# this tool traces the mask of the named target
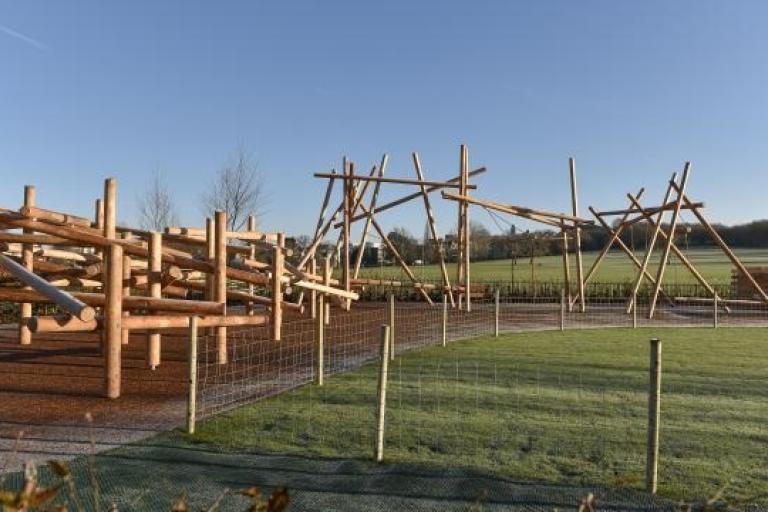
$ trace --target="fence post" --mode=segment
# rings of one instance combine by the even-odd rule
[[[198,322],[198,316],[189,316],[189,380],[187,406],[187,432],[192,435],[195,431],[196,409],[197,385],[197,368]]]
[[[395,300],[394,293],[389,293],[389,316],[388,320],[389,328],[389,341],[390,345],[389,352],[389,357],[394,361],[395,353]]]
[[[561,289],[560,306],[560,330],[563,331],[565,330],[565,316],[566,312],[565,295],[565,289],[563,288]]]
[[[713,313],[713,328],[717,329],[718,327],[718,321],[719,295],[715,293],[713,302],[714,306]]]
[[[500,304],[500,292],[498,286],[495,290],[494,301],[495,301],[494,320],[494,336],[497,337],[499,336],[499,326]]]
[[[447,295],[444,293],[442,297],[442,346],[445,347],[447,343],[447,324],[448,308]]]
[[[316,354],[315,361],[316,365],[315,372],[315,383],[319,386],[323,386],[324,368],[324,343],[325,307],[324,295],[321,293],[316,293],[316,300],[315,332],[316,340]]]
[[[659,447],[660,408],[661,394],[661,341],[655,337],[650,340],[650,371],[648,405],[647,459],[646,464],[646,489],[650,494],[655,494],[657,490]]]
[[[637,309],[638,305],[637,300],[637,292],[633,293],[632,306],[632,329],[636,329],[638,325],[637,322]]]
[[[386,397],[389,357],[391,331],[389,326],[383,324],[380,331],[381,341],[381,363],[378,384],[377,424],[376,429],[376,440],[374,457],[376,462],[382,462],[383,458],[385,431]]]

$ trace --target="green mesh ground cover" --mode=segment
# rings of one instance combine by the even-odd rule
[[[278,486],[288,487],[292,500],[289,511],[431,511],[436,510],[531,511],[576,510],[580,499],[591,492],[596,496],[600,511],[621,510],[629,511],[678,510],[677,504],[630,489],[525,483],[458,469],[439,471],[423,466],[399,464],[376,465],[362,460],[344,460],[247,453],[223,453],[219,448],[187,442],[182,435],[168,434],[134,445],[102,453],[92,459],[102,496],[103,510],[111,503],[118,504],[119,510],[169,511],[173,500],[182,493],[187,493],[191,510],[206,509],[224,489],[239,489],[256,485],[266,492]],[[92,511],[87,458],[77,458],[71,464],[88,509]],[[247,503],[243,498],[233,496],[223,501],[222,511],[244,511]],[[6,481],[6,487],[20,486],[21,474],[14,473]],[[50,471],[43,469],[40,476],[43,481],[51,481]]]

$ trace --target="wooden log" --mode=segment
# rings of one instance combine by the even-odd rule
[[[384,455],[385,429],[386,407],[386,398],[388,375],[388,366],[391,355],[390,348],[390,326],[381,325],[380,343],[381,347],[380,352],[380,356],[381,360],[378,383],[376,438],[374,460],[379,463],[383,461]]]
[[[63,238],[47,235],[30,233],[28,229],[25,233],[13,233],[0,231],[0,242],[27,244],[38,245],[69,245],[71,242]]]
[[[350,219],[352,215],[352,203],[355,201],[352,195],[352,181],[346,178],[352,176],[354,169],[353,164],[345,162],[344,163],[343,200],[344,204],[343,213],[343,218],[344,224],[342,228],[342,241],[343,239],[341,265],[342,263],[342,281],[344,290],[348,292],[351,290],[350,247],[350,230],[351,226]],[[349,310],[350,306],[350,302],[345,302],[345,309]]]
[[[323,260],[323,285],[330,288],[331,278],[332,272],[331,265],[331,261],[329,257],[325,257]],[[324,300],[324,321],[326,325],[330,325],[330,311],[331,307],[330,300]]]
[[[366,218],[366,219],[361,236],[352,277],[353,279],[358,277],[363,258],[365,251],[365,247],[370,229],[370,218]],[[369,206],[369,211],[374,211],[378,200],[381,182],[376,182]],[[384,154],[378,168],[379,176],[384,176],[384,175],[388,161],[388,155]]]
[[[32,316],[32,303],[24,302],[19,305],[20,310],[19,327],[19,344],[24,345],[29,345],[32,341],[32,333],[27,325],[26,319]],[[29,273],[33,273],[34,269],[34,262],[33,245],[29,243],[25,243],[22,247],[21,264]],[[30,184],[24,187],[24,207],[33,207],[36,199],[36,188]],[[34,235],[30,230],[24,229],[23,234],[29,236]]]
[[[188,379],[189,380],[187,406],[187,433],[194,434],[195,430],[197,393],[197,374],[198,352],[197,348],[198,340],[198,318],[195,316],[190,316],[188,329],[189,337]]]
[[[103,320],[93,320],[85,322],[67,315],[57,316],[40,316],[29,318],[28,324],[33,333],[68,332],[86,332],[93,331],[99,328]],[[136,315],[126,319],[126,328],[139,331],[150,330],[182,329],[189,324],[187,315],[141,316]],[[268,321],[266,315],[232,315],[228,316],[215,315],[199,317],[199,327],[217,327],[254,326],[265,325]]]
[[[162,235],[156,231],[150,234],[149,245],[149,280],[148,295],[153,298],[162,298]],[[154,370],[158,367],[161,361],[161,333],[154,331],[147,332],[147,347],[146,362],[149,369]]]
[[[315,318],[315,384],[319,386],[323,386],[324,374],[324,319],[325,317],[324,294],[316,294],[316,299],[317,303],[315,309],[316,313]]]
[[[247,260],[252,262],[256,262],[256,244],[250,242],[249,247],[249,252]],[[247,227],[248,231],[256,231],[256,226],[255,217],[252,215],[248,215]],[[250,314],[254,313],[254,302],[248,302],[244,305],[246,306],[246,311]],[[251,282],[248,286],[248,292],[251,296],[255,294],[255,287]]]
[[[91,220],[87,218],[72,215],[68,214],[25,205],[18,211],[22,216],[36,219],[41,221],[52,222],[59,224],[78,226],[91,228]]]
[[[562,221],[561,237],[562,235],[562,258],[563,266],[564,288],[564,292],[569,302],[569,310],[570,308],[571,291],[570,284],[570,268],[569,255],[568,232],[565,228],[565,223]]]
[[[458,184],[451,181],[428,181],[376,176],[355,175],[354,173],[347,173],[341,178],[350,183],[356,181],[367,182],[373,182],[419,186],[421,185],[440,188],[459,188]],[[313,177],[322,178],[330,178],[339,179],[338,175],[334,173],[315,173]],[[470,186],[471,189],[475,189],[477,186]]]
[[[426,214],[430,233],[436,249],[440,266],[444,289],[446,289],[452,306],[455,305],[453,294],[450,288],[450,282],[444,256],[444,249],[439,237],[433,212],[431,206],[426,186],[422,184],[420,188],[422,195]],[[412,157],[417,178],[421,182],[424,178],[419,157],[417,153],[413,151]],[[371,208],[372,210],[375,206],[375,203]],[[354,276],[357,277],[357,271]]]
[[[34,252],[34,255],[39,258],[49,258],[80,263],[86,263],[90,264],[100,262],[102,259],[96,256],[79,252],[57,249],[43,248],[45,249],[39,249]]]
[[[646,470],[646,491],[652,494],[656,494],[658,475],[659,443],[660,414],[662,363],[661,355],[662,351],[661,341],[654,337],[650,342],[650,351],[648,407],[647,451]]]
[[[543,223],[559,227],[559,221],[563,220],[583,225],[593,225],[594,222],[586,219],[566,214],[552,212],[514,205],[503,204],[492,201],[469,197],[464,195],[442,192],[441,196],[445,199],[457,201],[463,201],[480,206],[486,207],[500,212],[523,217]]]
[[[672,218],[670,224],[668,237],[665,244],[657,272],[655,285],[649,306],[648,318],[652,318],[654,313],[664,275],[668,262],[675,236],[675,231],[680,214],[680,208],[683,203],[683,199],[690,169],[690,162],[686,162],[683,171],[676,201],[676,207],[672,212]]]
[[[122,267],[122,281],[123,285],[122,289],[123,301],[126,297],[131,295],[131,288],[130,286],[132,270],[132,264],[131,266],[132,259],[130,255],[125,255],[124,253]],[[128,345],[130,338],[130,331],[126,329],[122,329],[122,335],[121,339],[123,345]],[[133,235],[130,231],[124,231],[119,234],[125,240],[131,240]],[[124,317],[130,316],[130,312],[124,309],[122,313]]]
[[[76,332],[87,332],[94,331],[99,328],[99,323],[96,318],[84,321],[70,315],[57,315],[55,316],[35,316],[28,319],[27,322],[29,329],[34,333],[53,333]]]
[[[226,309],[227,275],[227,269],[226,265],[227,257],[226,251],[227,239],[226,233],[227,229],[227,216],[225,212],[221,211],[215,211],[214,244],[215,248],[214,261],[214,278],[213,282],[214,290],[214,300],[222,304]],[[217,326],[216,333],[216,341],[218,349],[218,354],[217,359],[220,364],[227,364],[227,331],[226,326]]]
[[[43,295],[52,302],[56,304],[63,309],[83,321],[87,321],[95,317],[95,310],[72,296],[70,293],[57,288],[35,274],[26,269],[26,268],[7,256],[0,254],[0,265],[22,282],[31,288]],[[31,305],[30,307],[30,317],[31,315]]]
[[[104,312],[105,395],[109,398],[115,399],[121,395],[121,357],[122,335],[122,281],[123,245],[113,244],[107,250],[105,262],[105,278],[104,285],[106,296]],[[104,195],[104,238],[114,240],[116,235],[117,181],[113,178],[105,180]]]
[[[282,283],[284,260],[283,247],[285,243],[284,234],[280,233],[278,237],[278,242],[273,251],[272,274],[271,293],[272,291],[271,319],[272,339],[276,341],[281,341],[283,294]]]

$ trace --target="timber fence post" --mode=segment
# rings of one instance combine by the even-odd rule
[[[198,353],[197,349],[198,337],[198,316],[190,316],[188,332],[189,336],[189,350],[188,371],[189,373],[187,407],[187,432],[193,435],[195,431],[196,413],[197,383],[197,365]]]
[[[657,338],[651,338],[650,343],[650,360],[649,377],[647,451],[646,470],[646,489],[650,494],[655,494],[657,490],[659,447],[660,408],[661,394],[661,341]]]
[[[381,343],[380,355],[381,353],[381,361],[378,384],[377,423],[376,429],[375,462],[382,462],[383,458],[385,431],[386,397],[390,343],[390,338],[391,332],[389,326],[383,324],[380,331]]]

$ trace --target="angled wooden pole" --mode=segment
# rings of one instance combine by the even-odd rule
[[[607,256],[610,250],[625,228],[624,222],[627,220],[631,212],[627,212],[620,220],[617,228],[611,232],[611,236],[602,249],[586,274],[584,278],[584,284],[585,288],[596,273],[605,257]],[[569,301],[569,307],[572,307],[578,297],[572,297]],[[601,216],[591,207],[589,207],[590,212],[596,217]],[[642,197],[645,188],[641,188],[637,195],[638,198]]]
[[[342,237],[343,241],[342,252],[342,282],[345,291],[351,291],[350,258],[350,220],[352,213],[354,198],[351,194],[351,180],[345,179],[343,188],[344,196],[343,200],[344,202]],[[352,163],[348,163],[345,157],[344,162],[344,172],[345,178],[353,173],[353,167]],[[350,310],[351,302],[345,300],[344,307],[346,310]]]
[[[740,273],[749,281],[753,288],[763,300],[768,303],[768,295],[757,282],[740,260],[727,244],[703,215],[698,207],[692,207],[691,210],[693,214],[708,233],[712,239],[723,251]],[[687,205],[692,206],[693,204],[685,194],[682,195]],[[674,182],[672,185],[677,188]]]
[[[653,253],[659,234],[664,213],[664,209],[658,212],[656,219],[656,226],[648,243],[648,247],[645,254],[638,273],[634,283],[630,297],[630,304],[628,304],[627,312],[631,312],[631,300],[637,296],[644,277],[648,273],[647,268]],[[667,188],[662,204],[667,203],[672,191],[672,185],[670,184]],[[676,173],[673,173],[671,181],[675,181]],[[605,226],[607,226],[601,218],[597,218]]]
[[[586,308],[584,289],[583,264],[581,245],[581,228],[579,224],[575,222],[574,226],[575,230],[575,244],[577,283],[581,313],[585,312]],[[571,190],[572,213],[574,217],[579,217],[578,193],[577,192],[576,175],[575,158],[569,158],[569,170]]]
[[[675,236],[675,232],[679,217],[690,169],[690,162],[686,162],[684,166],[675,204],[675,208],[672,212],[672,216],[670,224],[668,237],[665,244],[656,277],[656,282],[649,306],[649,318],[653,317],[661,285],[668,262]]]
[[[443,291],[448,294],[452,306],[456,305],[455,304],[445,261],[444,249],[437,231],[434,215],[431,206],[428,193],[425,185],[421,184],[420,188],[422,195],[429,228],[431,236],[438,254],[439,263],[443,282]],[[422,182],[424,178],[419,157],[417,153],[413,151],[412,156],[417,179]]]
[[[390,358],[389,326],[382,324],[380,334],[380,352],[381,362],[378,383],[378,389],[376,434],[376,438],[374,458],[376,462],[382,462],[384,455],[385,431],[386,403],[386,398],[388,375],[388,366]]]
[[[19,343],[23,345],[31,344],[32,340],[32,334],[27,325],[27,319],[32,316],[32,303],[20,303],[19,333]],[[22,265],[31,272],[34,270],[34,256],[33,251],[35,247],[31,244],[22,244]],[[29,185],[24,186],[24,206],[31,207],[35,207],[36,193],[35,186]],[[33,234],[33,231],[24,228],[23,234]],[[24,289],[31,289],[29,286]]]
[[[719,297],[716,290],[708,282],[679,248],[676,244],[672,243],[672,250],[675,255],[691,273],[698,282],[706,289],[708,293],[714,297]],[[628,196],[632,204],[639,208],[642,208],[639,200],[630,194]],[[651,227],[655,228],[655,222],[652,215],[643,213],[646,217],[647,222]],[[668,235],[662,230],[660,230],[659,234],[663,239],[668,240]]]
[[[371,221],[369,217],[367,217],[362,232],[354,269],[353,278],[358,278],[364,254],[364,250],[370,229]],[[376,182],[369,206],[369,211],[374,212],[378,198],[381,182]],[[379,176],[383,176],[388,162],[388,155],[384,154],[378,169],[379,169]]]
[[[214,285],[214,300],[223,305],[226,312],[227,292],[227,277],[226,273],[227,263],[226,244],[227,246],[227,215],[225,211],[215,211],[214,226],[214,242],[215,250],[213,287]],[[227,345],[227,326],[218,326],[215,331],[216,335],[217,353],[217,360],[219,364],[226,364],[228,360]]]

